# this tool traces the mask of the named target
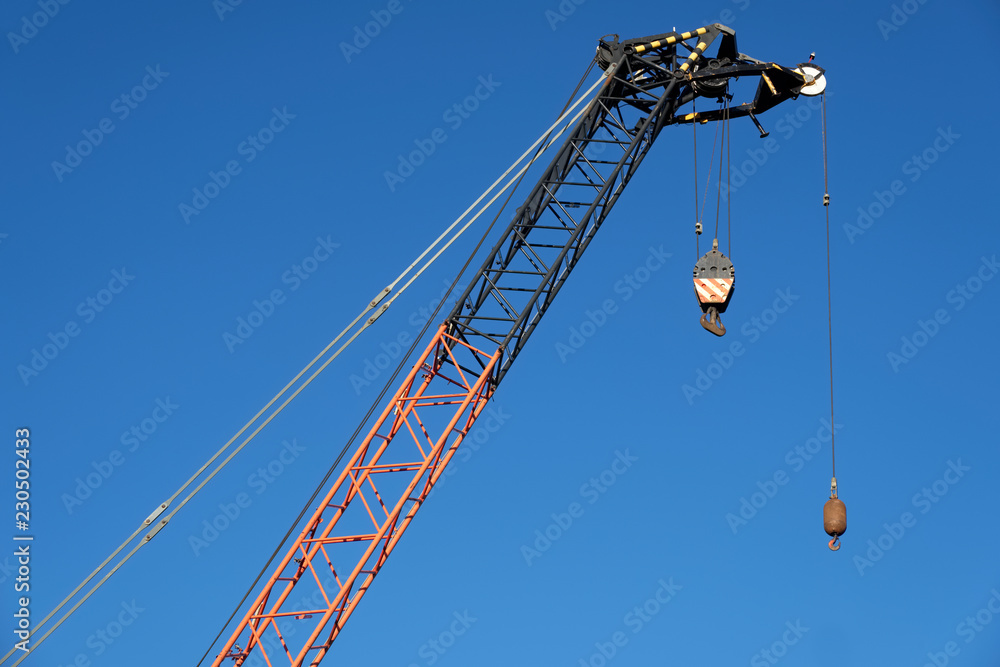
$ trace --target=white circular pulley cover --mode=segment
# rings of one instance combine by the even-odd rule
[[[825,75],[818,69],[809,65],[804,65],[794,70],[798,74],[803,75],[808,82],[800,88],[800,93],[807,96],[817,96],[824,92],[826,85]]]

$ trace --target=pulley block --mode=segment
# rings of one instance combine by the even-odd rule
[[[715,335],[722,336],[726,331],[719,316],[726,310],[734,289],[734,268],[732,262],[718,250],[718,242],[716,238],[713,242],[713,249],[698,260],[694,268],[693,277],[695,293],[703,313],[701,323],[704,328]]]

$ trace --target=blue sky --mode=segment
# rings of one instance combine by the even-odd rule
[[[723,22],[734,28],[743,54],[793,66],[813,53],[827,71],[838,481],[850,522],[840,553],[827,551],[820,515],[829,490],[829,395],[822,150],[818,104],[802,96],[760,116],[773,141],[765,145],[749,120],[733,121],[732,244],[738,284],[721,340],[702,331],[689,277],[695,260],[691,128],[667,127],[494,398],[492,430],[478,433],[418,517],[327,658],[334,664],[419,665],[988,665],[1000,655],[1000,579],[990,512],[998,467],[995,338],[1000,241],[991,202],[998,138],[989,121],[999,98],[986,70],[1000,30],[1000,9],[988,2],[765,3],[755,0],[666,5],[590,0],[481,4],[411,1],[283,4],[200,0],[152,6],[15,1],[2,9],[6,169],[1,183],[7,212],[0,227],[3,423],[13,488],[16,428],[31,430],[31,612],[37,622],[298,371],[554,120],[606,33],[635,37]],[[389,376],[375,365],[416,333],[471,250],[482,226],[460,241],[24,665],[196,664]],[[251,500],[230,526],[204,545],[191,541],[240,493]],[[0,575],[7,646],[16,602],[12,539]],[[702,190],[713,133],[707,125],[697,135]],[[400,169],[400,157],[432,141],[434,149],[414,170]],[[600,326],[576,348],[574,335],[604,307]],[[379,17],[384,24],[366,44],[356,34]],[[453,107],[479,91],[478,108],[460,114]]]

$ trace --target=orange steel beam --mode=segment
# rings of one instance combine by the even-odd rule
[[[442,325],[307,523],[212,665],[230,660],[241,666],[257,649],[263,664],[318,665],[384,564],[493,392],[490,373],[501,358],[501,350],[488,354],[448,334]]]

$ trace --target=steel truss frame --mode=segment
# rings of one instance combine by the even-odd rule
[[[319,665],[483,409],[596,234],[664,126],[713,119],[712,113],[677,115],[678,108],[697,97],[726,90],[725,81],[734,76],[762,75],[755,102],[732,109],[731,117],[755,113],[794,96],[807,81],[794,71],[739,55],[732,29],[717,24],[684,34],[673,33],[621,42],[616,37],[602,39],[595,59],[604,71],[605,82],[495,245],[443,325],[439,329],[256,598],[213,664],[231,660],[241,666],[257,649],[266,664]],[[704,52],[721,35],[718,54],[705,65]]]

